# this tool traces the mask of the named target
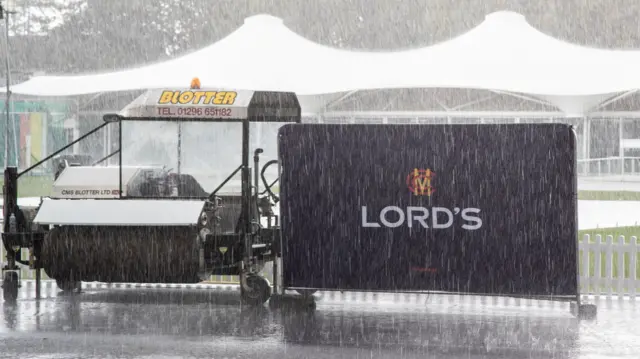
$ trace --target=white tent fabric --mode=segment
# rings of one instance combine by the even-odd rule
[[[381,84],[387,87],[401,87],[438,86],[456,88],[480,88],[540,95],[565,96],[587,96],[623,92],[640,87],[640,72],[637,68],[640,61],[640,51],[627,51],[591,48],[565,42],[544,34],[530,25],[522,15],[507,10],[488,15],[485,21],[470,31],[448,41],[422,48],[398,53],[392,61],[397,62],[395,74],[383,72],[386,77]]]
[[[227,37],[208,47],[176,59],[139,68],[110,73],[78,76],[38,76],[11,88],[14,93],[45,96],[64,96],[103,92],[168,87],[184,87],[194,75],[200,78],[204,86],[259,90],[278,90],[293,91],[309,102],[316,98],[314,110],[347,91],[392,88],[471,88],[532,95],[552,103],[567,113],[580,115],[605,99],[613,95],[640,88],[640,72],[636,69],[640,61],[640,51],[607,50],[584,47],[558,40],[539,31],[530,25],[521,14],[502,11],[488,15],[484,22],[465,34],[435,45],[412,50],[389,52],[361,52],[340,50],[320,45],[299,36],[287,28],[280,19],[265,15],[254,16],[245,20],[245,24]]]
[[[640,51],[600,49],[582,46],[559,40],[543,33],[530,25],[522,15],[508,11],[500,11],[488,15],[481,24],[469,31],[448,41],[422,48],[397,53],[388,66],[395,68],[395,72],[379,72],[377,86],[383,88],[408,88],[429,87],[482,89],[530,95],[554,105],[570,116],[581,116],[611,96],[640,88],[640,72],[637,65],[640,61]]]
[[[353,90],[351,86],[345,84],[362,77],[371,54],[346,51],[319,45],[296,34],[284,26],[281,19],[266,15],[258,15],[245,19],[245,24],[217,43],[178,58],[137,68],[108,73],[73,76],[37,76],[12,88],[12,92],[21,94],[47,96],[59,96],[118,91],[188,86],[193,77],[198,77],[204,87],[232,88],[253,90],[294,91],[300,95],[334,93]],[[354,68],[363,70],[353,72]]]

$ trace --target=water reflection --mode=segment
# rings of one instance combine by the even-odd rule
[[[243,340],[278,342],[299,347],[327,347],[411,352],[417,355],[438,353],[450,355],[500,354],[510,356],[526,353],[549,357],[569,357],[575,347],[579,337],[579,321],[569,316],[535,316],[535,310],[517,315],[486,310],[482,315],[473,312],[463,313],[453,310],[449,314],[447,308],[409,308],[403,311],[387,311],[384,306],[372,309],[371,304],[354,302],[346,306],[325,305],[319,304],[317,310],[309,312],[245,307],[240,302],[236,291],[216,292],[201,290],[139,289],[133,290],[105,290],[55,298],[47,310],[40,316],[38,325],[33,321],[29,323],[33,330],[48,332],[84,333],[137,336],[176,336],[195,339],[199,337],[232,338]],[[5,305],[6,328],[16,328],[17,313]],[[20,318],[32,318],[33,309],[29,307]]]

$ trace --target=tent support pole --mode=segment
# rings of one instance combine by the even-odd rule
[[[447,112],[450,112],[452,109],[446,106],[441,100],[436,98],[435,101],[441,108]]]
[[[559,111],[332,111],[325,114],[328,117],[357,117],[380,118],[389,117],[387,118],[400,117],[440,117],[463,118],[542,118],[546,117],[551,118],[562,117],[563,113]]]
[[[6,57],[5,61],[6,69],[6,101],[5,105],[6,115],[6,119],[4,135],[4,164],[5,170],[8,166],[9,148],[8,140],[9,141],[10,103],[11,94],[10,87],[11,80],[10,67],[10,47],[9,43],[10,37],[9,30],[9,15],[14,13],[11,11],[9,11],[0,5],[0,18],[4,18],[5,22],[5,49]]]
[[[594,118],[604,118],[611,119],[619,117],[639,119],[640,117],[640,111],[635,110],[637,111],[620,111],[590,112],[589,115]]]
[[[491,95],[489,96],[483,97],[479,99],[463,104],[454,107],[450,109],[447,110],[450,110],[457,111],[468,107],[474,105],[482,103],[490,100],[494,98],[496,96]]]
[[[625,161],[624,157],[625,157],[624,135],[623,127],[624,125],[624,121],[622,117],[619,117],[618,125],[619,127],[619,145],[620,169],[620,175],[622,176],[622,180],[624,181],[625,167]]]
[[[583,119],[583,131],[582,137],[583,135],[582,152],[582,159],[588,159],[588,150],[589,142],[588,138],[589,134],[588,128],[589,124],[588,116],[584,116]],[[585,169],[585,174],[589,173],[588,172],[588,168],[586,171]]]
[[[326,112],[328,109],[330,107],[342,102],[356,93],[360,91],[358,90],[353,90],[351,91],[350,91],[341,97],[335,100],[324,106],[322,112]]]
[[[512,93],[507,91],[493,90],[489,90],[492,92],[503,95],[508,95],[517,98],[536,103],[557,108],[555,105],[547,101],[542,100],[534,97]]]
[[[83,102],[81,107],[78,100],[78,105],[79,109],[82,108],[84,108],[91,104],[94,101],[101,97],[104,94],[101,92],[95,94],[86,101]]]
[[[388,99],[386,104],[383,108],[382,111],[386,111],[391,105],[394,100],[398,99],[399,98],[401,93],[400,92],[396,94],[390,99]]]
[[[627,91],[619,95],[613,97],[607,100],[596,106],[594,110],[600,109],[605,107],[613,103],[623,99],[637,92],[639,90],[635,89],[633,90]]]

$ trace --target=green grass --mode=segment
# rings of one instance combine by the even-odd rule
[[[613,201],[640,201],[640,192],[624,191],[579,191],[578,196],[578,200],[590,200]]]

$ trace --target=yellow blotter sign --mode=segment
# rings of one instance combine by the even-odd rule
[[[223,119],[243,119],[248,117],[248,107],[255,91],[235,91],[212,89],[163,89],[161,90],[151,90],[145,95],[140,97],[126,107],[122,112],[122,116],[129,117],[172,118],[184,118],[208,120]]]
[[[195,105],[233,105],[238,95],[236,91],[201,91],[199,90],[195,91],[191,90],[181,91],[168,91],[164,90],[161,95],[158,104],[164,105],[167,104],[177,104],[186,105],[190,104]]]

